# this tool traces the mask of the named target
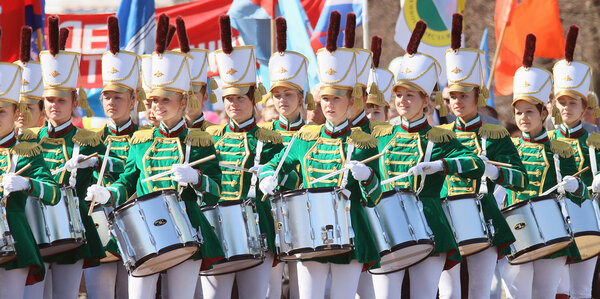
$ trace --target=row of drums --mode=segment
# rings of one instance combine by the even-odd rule
[[[175,191],[159,191],[131,200],[115,209],[97,206],[92,216],[104,247],[114,237],[121,253],[120,257],[108,252],[103,262],[111,262],[121,259],[132,276],[152,275],[177,265],[194,255],[202,243],[202,234],[191,225],[182,202]],[[346,190],[330,187],[287,191],[271,197],[273,215],[276,234],[275,243],[280,259],[290,261],[329,257],[352,251],[354,235],[350,214],[350,201]],[[521,264],[545,257],[563,249],[575,242],[583,261],[600,254],[600,213],[597,197],[585,201],[580,207],[560,196],[548,195],[521,202],[503,209],[502,212],[516,239],[510,247],[512,253],[507,257],[510,264]],[[380,268],[369,270],[373,274],[385,274],[405,269],[427,258],[434,249],[434,236],[426,221],[422,203],[413,191],[401,189],[385,192],[377,207],[364,207],[381,256]],[[220,241],[225,257],[208,269],[203,269],[200,275],[220,275],[254,267],[262,263],[266,252],[265,235],[260,232],[258,215],[252,203],[248,201],[226,201],[210,206],[203,206],[202,210]],[[42,255],[46,257],[73,250],[85,244],[85,231],[79,212],[79,200],[71,187],[61,187],[61,202],[54,206],[46,206],[36,199],[29,197],[26,207],[26,215]],[[495,232],[492,225],[484,219],[480,199],[475,195],[460,195],[443,199],[442,206],[462,255],[467,256],[489,248]],[[0,208],[0,264],[16,259],[13,239],[7,224],[5,208]]]

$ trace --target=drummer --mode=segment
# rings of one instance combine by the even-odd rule
[[[93,173],[101,164],[103,158],[109,158],[107,172],[123,172],[123,162],[116,158],[104,157],[105,148],[99,133],[77,128],[72,124],[71,117],[78,105],[85,109],[88,116],[94,115],[88,104],[83,87],[77,93],[77,82],[79,78],[79,53],[64,51],[66,35],[61,34],[60,49],[59,40],[58,17],[52,15],[49,19],[49,51],[41,51],[40,58],[43,73],[44,93],[43,91],[45,113],[48,120],[43,127],[23,131],[22,140],[31,140],[40,143],[46,166],[52,171],[63,169],[53,177],[64,188],[73,188],[79,199],[79,210],[85,229],[86,244],[75,250],[45,258],[45,262],[49,263],[53,274],[52,287],[53,296],[57,298],[77,298],[83,267],[95,266],[105,255],[103,247],[91,217],[87,215],[89,210],[83,199],[87,192],[87,187],[93,183]],[[40,298],[45,283],[39,283],[32,286],[26,292],[27,298]],[[84,159],[87,155],[91,155],[91,159]]]
[[[459,141],[467,148],[484,159],[485,169],[486,187],[480,185],[481,179],[473,180],[454,175],[447,175],[441,197],[471,194],[475,197],[481,194],[481,202],[485,223],[493,225],[491,239],[491,247],[480,252],[464,257],[468,262],[469,282],[469,298],[488,298],[490,294],[490,287],[498,256],[501,250],[516,240],[499,209],[493,194],[496,184],[517,191],[522,191],[527,185],[527,176],[517,151],[510,138],[508,131],[503,126],[482,123],[478,108],[486,105],[486,101],[489,93],[485,85],[482,63],[485,53],[477,49],[461,48],[461,35],[463,26],[462,15],[456,13],[453,17],[452,48],[446,51],[445,59],[448,82],[448,89],[450,96],[449,107],[458,120],[441,127],[454,131]],[[449,271],[444,271],[440,284],[440,293],[449,298],[460,298],[461,291],[460,276],[460,267],[455,267]],[[487,160],[500,161],[511,166],[495,166]]]
[[[131,52],[120,50],[119,29],[118,19],[113,16],[108,17],[109,49],[102,57],[102,68],[103,88],[101,96],[101,101],[105,115],[109,118],[108,123],[100,128],[100,133],[104,144],[111,146],[110,152],[124,162],[128,156],[130,146],[130,138],[137,129],[137,125],[131,120],[131,112],[135,106],[136,98],[143,90],[136,91],[139,83],[140,66],[141,62],[139,56]],[[118,289],[127,292],[127,271],[122,262],[118,260],[120,253],[113,237],[104,248],[109,262],[102,260],[99,266],[88,268],[84,270],[87,294],[89,298],[115,298],[115,287],[118,283]],[[146,96],[139,96],[139,100],[143,101]],[[118,172],[112,175],[118,177]]]
[[[582,121],[583,115],[588,107],[593,109],[595,119],[600,116],[600,107],[598,107],[597,99],[588,96],[592,75],[592,67],[585,63],[573,60],[575,45],[578,33],[578,27],[574,25],[569,29],[565,51],[565,59],[561,60],[555,64],[553,69],[554,81],[554,105],[560,113],[560,117],[556,121],[561,125],[553,132],[548,132],[550,138],[560,140],[570,144],[574,148],[577,171],[590,166],[590,145],[600,149],[600,136],[586,130]],[[591,294],[594,270],[598,257],[593,257],[584,261],[578,260],[573,260],[574,263],[565,266],[559,289],[560,293],[566,294],[574,298],[591,298]],[[592,191],[600,192],[600,176],[595,175],[592,171],[586,171],[579,176],[587,186],[592,186]],[[594,148],[595,162],[600,162],[600,155]]]
[[[242,298],[266,298],[270,272],[273,264],[275,248],[274,243],[274,225],[271,213],[271,207],[268,201],[261,201],[263,194],[258,190],[256,173],[260,171],[261,166],[283,149],[283,138],[277,133],[257,126],[254,114],[256,102],[260,101],[264,93],[264,87],[256,82],[255,46],[232,47],[229,15],[221,15],[220,22],[222,49],[216,51],[216,61],[220,77],[223,82],[222,88],[225,111],[230,120],[228,124],[211,126],[207,130],[214,138],[222,173],[222,184],[221,201],[231,201],[252,200],[256,207],[256,211],[259,216],[260,232],[266,235],[268,248],[264,262],[256,267],[223,275],[201,277],[204,298],[222,298],[230,296],[234,281],[237,280],[238,292]],[[226,164],[245,168],[252,172],[244,172],[225,167]]]
[[[304,188],[325,187],[340,187],[348,190],[351,203],[350,217],[354,234],[354,249],[348,253],[328,258],[302,261],[297,264],[297,270],[300,298],[323,298],[325,294],[325,283],[331,271],[331,298],[350,298],[355,296],[361,271],[378,262],[379,258],[367,219],[362,205],[375,206],[381,197],[377,162],[373,161],[366,165],[358,161],[377,154],[376,139],[362,132],[360,128],[352,129],[348,119],[349,113],[356,102],[353,96],[358,96],[357,101],[361,101],[360,88],[356,81],[356,74],[353,65],[346,62],[354,60],[355,52],[350,49],[336,47],[340,21],[340,14],[335,10],[331,15],[326,47],[317,52],[318,67],[321,80],[320,94],[323,111],[327,120],[325,125],[318,125],[305,126],[299,131],[297,140],[286,157],[284,152],[278,154],[261,169],[260,189],[265,193],[272,194],[281,182],[281,176],[274,178],[274,171],[279,163],[283,162],[282,170],[285,173],[300,166]],[[311,181],[335,169],[340,169],[345,166],[350,170],[331,179],[313,184]]]
[[[142,90],[144,91],[144,97],[150,94],[152,90],[152,54],[145,54],[141,56],[141,71],[140,78]],[[155,127],[159,127],[160,121],[157,120],[152,110],[152,101],[148,99],[144,100],[144,99],[138,96],[138,105],[137,112],[144,112],[146,122],[145,126],[140,123],[139,129],[147,129]]]
[[[563,175],[563,186],[558,188],[558,194],[565,194],[574,202],[579,204],[585,200],[586,186],[580,179],[568,175],[577,171],[572,148],[566,143],[556,140],[549,140],[548,134],[544,128],[543,123],[548,114],[545,108],[552,90],[552,75],[544,69],[532,66],[535,48],[535,35],[528,34],[523,61],[523,66],[516,71],[514,79],[513,101],[512,105],[516,123],[522,133],[522,137],[517,140],[513,140],[528,174],[529,183],[526,190],[520,192],[509,190],[505,203],[506,207],[540,196],[544,192],[557,184],[557,170]],[[568,258],[579,258],[579,253],[573,244],[568,248],[541,259],[518,265],[503,264],[500,270],[508,288],[511,298],[555,298],[562,269]],[[555,168],[554,155],[559,157],[559,170]]]
[[[23,69],[23,78],[21,90],[21,101],[27,103],[27,113],[20,113],[15,126],[18,130],[18,135],[22,134],[22,130],[35,127],[40,127],[43,123],[45,119],[43,101],[43,90],[41,65],[39,61],[35,61],[31,59],[31,41],[30,37],[32,31],[31,27],[26,26],[22,30],[21,43],[20,60],[14,63],[19,64]]]
[[[449,130],[431,127],[428,123],[424,111],[428,105],[430,95],[434,90],[441,69],[439,63],[430,56],[417,52],[418,45],[426,29],[426,23],[420,20],[415,27],[401,64],[402,69],[393,88],[394,104],[401,118],[401,124],[396,126],[388,125],[374,127],[373,135],[379,140],[379,152],[387,151],[380,161],[381,178],[386,179],[409,173],[413,175],[392,182],[383,186],[383,191],[389,191],[398,188],[419,191],[418,197],[424,208],[425,217],[433,233],[435,246],[432,255],[421,262],[408,268],[410,275],[410,294],[416,298],[435,298],[441,273],[445,266],[449,268],[462,260],[452,232],[441,205],[440,195],[443,182],[447,174],[458,174],[464,178],[481,178],[485,168],[483,162],[471,151],[462,146],[455,133]],[[377,298],[387,298],[401,293],[404,270],[389,274],[381,275],[373,275],[374,287]]]
[[[37,144],[30,142],[18,142],[15,130],[15,123],[19,115],[27,113],[27,103],[20,95],[22,76],[22,69],[20,65],[28,65],[29,48],[21,46],[21,63],[0,63],[0,92],[3,96],[0,100],[0,172],[0,183],[2,199],[1,208],[2,218],[9,222],[0,224],[10,230],[9,234],[3,230],[2,240],[3,244],[3,253],[0,258],[7,263],[0,264],[0,298],[23,298],[26,281],[30,283],[41,281],[44,277],[45,267],[30,226],[25,216],[25,205],[27,197],[33,197],[48,205],[56,204],[60,199],[58,186],[45,165],[41,155],[42,148]],[[5,255],[11,248],[5,245],[14,245],[12,255],[16,255],[15,260],[5,260]],[[25,27],[22,32],[31,36],[31,28]],[[9,244],[4,244],[10,236],[14,240]],[[20,174],[14,174],[25,167],[29,167]]]
[[[370,72],[368,82],[368,93],[365,112],[367,117],[371,123],[378,124],[384,123],[388,121],[388,115],[390,107],[389,101],[392,99],[392,88],[394,85],[394,74],[388,69],[384,67],[380,67],[381,45],[382,41],[380,36],[373,36],[371,44],[371,49],[373,56],[373,63]]]

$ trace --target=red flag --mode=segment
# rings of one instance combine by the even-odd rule
[[[19,59],[21,26],[25,25],[25,0],[12,0],[10,1],[2,1],[0,13],[0,27],[2,28],[1,47],[1,61],[6,62],[12,62]]]
[[[275,17],[275,13],[274,8],[275,10],[275,5],[277,5],[278,0],[249,0],[256,5],[261,6],[266,12],[268,14],[274,19]]]
[[[530,33],[535,34],[537,39],[535,57],[560,58],[564,56],[564,39],[558,4],[556,0],[523,0],[511,9],[515,0],[498,0],[496,4],[495,21],[495,32],[498,40],[505,19],[508,22],[495,70],[495,93],[502,95],[512,95],[514,73],[520,67],[525,44],[526,35]]]

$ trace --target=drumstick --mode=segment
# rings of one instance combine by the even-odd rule
[[[278,178],[278,174],[283,164],[284,163],[294,142],[296,137],[296,134],[294,134],[292,138],[288,144],[280,161],[279,162],[273,175],[273,177]],[[261,203],[262,201],[263,203],[267,196],[267,194],[263,194],[262,198],[261,199]],[[258,175],[260,174],[255,174]]]
[[[549,194],[560,187],[566,184],[567,183],[563,181],[559,183],[546,191],[539,196],[544,196]],[[586,166],[586,167],[572,175],[574,177],[576,177],[587,171],[589,168],[589,166]]]
[[[382,186],[390,183],[401,179],[410,176],[414,174],[412,172],[408,172],[391,178],[389,178],[381,182],[380,185]]]
[[[80,160],[78,160],[78,163],[80,163],[88,160],[92,158],[98,154],[97,152],[95,153],[94,153],[85,157]],[[58,174],[66,169],[66,166],[63,166],[51,172],[52,175],[54,175]]]
[[[321,177],[317,178],[309,183],[311,184],[311,185],[322,181],[337,175],[348,170],[347,165],[344,165],[341,169],[333,172]],[[379,158],[380,157],[384,155],[387,151],[378,154],[370,157],[359,162],[360,163],[364,164]]]
[[[247,172],[254,173],[254,171],[250,171],[249,169],[232,165],[225,163],[219,162],[219,166],[236,170],[241,171]]]
[[[511,164],[505,163],[489,160],[486,161],[486,162],[493,165],[498,166],[509,168],[511,168],[514,166]]]
[[[109,156],[112,142],[109,142],[106,148],[104,159],[102,162],[101,169],[98,176],[97,185],[101,185],[103,176],[104,176],[105,171],[107,163],[109,159]],[[92,213],[95,205],[96,199],[95,195],[94,197],[93,195],[88,212],[88,216],[91,216]]]
[[[173,170],[169,170],[146,178],[141,180],[142,184],[143,183],[172,174],[174,172]],[[206,157],[187,164],[187,166],[193,166],[212,160],[216,158],[216,154],[212,154],[212,155]]]

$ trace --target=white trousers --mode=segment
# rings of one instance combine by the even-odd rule
[[[594,272],[598,258],[594,257],[585,261],[567,265],[563,267],[561,279],[558,290],[558,293],[562,294],[566,294],[570,296],[570,298],[576,299],[585,298],[591,298]]]
[[[29,268],[20,268],[9,270],[3,269],[5,268],[0,268],[0,299],[4,299],[23,298],[24,295],[25,285],[29,271]]]
[[[83,260],[80,260],[73,264],[62,264],[53,263],[51,264],[45,263],[46,269],[46,274],[44,280],[32,285],[26,287],[23,298],[30,299],[37,299],[42,298],[46,299],[59,298],[74,299],[78,298],[80,285],[83,269],[82,270]]]
[[[431,299],[436,298],[440,277],[443,270],[446,258],[446,254],[444,253],[437,256],[432,256],[413,266],[408,269],[410,277],[410,293],[412,299]]]
[[[186,261],[166,271],[167,272],[168,298],[192,298],[196,288],[197,278],[199,274],[201,264],[201,260],[186,260]],[[130,299],[139,299],[154,298],[156,294],[156,286],[159,275],[158,273],[153,275],[142,277],[137,277],[129,276],[128,287]]]
[[[294,261],[288,261],[290,262],[286,262],[288,268],[289,280],[289,291],[290,295],[289,298],[292,299],[299,299],[299,288],[298,284],[297,267],[298,262]]]
[[[128,293],[128,274],[127,270],[121,261],[115,263],[117,263],[117,268],[116,291],[116,299],[127,299],[129,298]]]
[[[403,280],[405,273],[404,269],[403,271],[399,271],[387,274],[372,275],[373,286],[374,290],[375,298],[380,299],[400,299],[401,297]]]
[[[45,269],[45,273],[44,280],[38,282],[32,285],[25,286],[24,294],[23,299],[39,299],[41,298],[46,299],[52,299],[51,285],[52,277],[52,273],[49,268],[50,264],[48,263],[44,263]]]
[[[265,298],[272,299],[281,299],[282,284],[283,278],[283,273],[285,262],[279,262],[276,266],[271,268],[267,292],[267,297]]]
[[[466,257],[469,276],[469,293],[468,298],[490,298],[490,289],[497,261],[497,247],[491,247],[478,253]],[[443,272],[440,279],[439,290],[441,299],[461,299],[460,267],[453,267],[452,269]]]
[[[325,294],[326,280],[331,270],[331,287],[329,297],[331,299],[342,299],[353,298],[356,293],[359,279],[363,264],[353,259],[350,264],[342,264],[322,263],[310,261],[297,263],[297,270],[299,290],[299,295],[300,299],[324,298]]]
[[[566,256],[550,259],[541,259],[531,262],[519,265],[512,265],[503,262],[500,271],[508,289],[507,298],[522,299],[539,299],[554,298],[557,293],[559,281],[561,276],[562,268],[566,261]]]
[[[117,264],[122,262],[118,261],[116,262],[106,263],[102,263],[98,266],[84,269],[84,275],[87,293],[89,299],[95,299],[114,298],[115,294],[117,274]]]
[[[375,298],[375,293],[373,283],[373,275],[366,271],[365,272],[361,272],[357,290],[357,295],[354,297],[357,299],[371,299]]]
[[[230,298],[234,281],[237,281],[238,293],[240,299],[266,298],[270,274],[274,256],[272,253],[268,252],[263,263],[255,267],[246,270],[240,271],[234,273],[215,276],[201,276],[203,298],[212,299]]]

